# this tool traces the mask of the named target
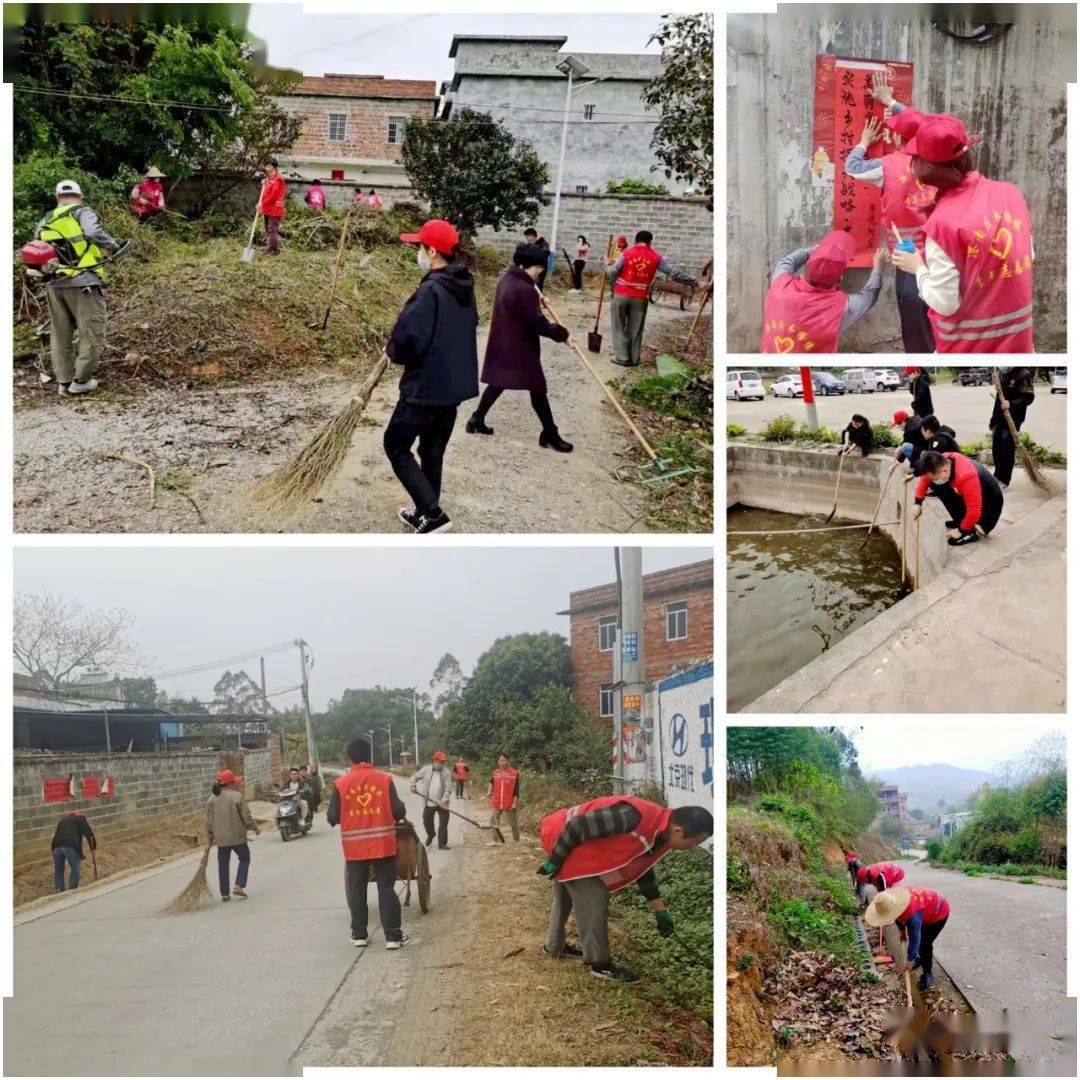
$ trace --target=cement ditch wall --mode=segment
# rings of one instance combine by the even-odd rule
[[[13,866],[48,857],[49,847],[58,820],[71,809],[83,814],[104,843],[128,839],[166,825],[200,820],[216,774],[222,768],[243,769],[249,799],[272,784],[269,749],[225,753],[211,752],[136,754],[15,755],[13,787]],[[43,779],[73,776],[81,797],[64,802],[43,802]],[[81,798],[83,776],[113,777],[117,794],[103,798]]]

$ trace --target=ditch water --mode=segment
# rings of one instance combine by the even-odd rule
[[[863,549],[866,533],[863,529],[828,532],[758,536],[731,536],[732,531],[784,530],[824,526],[823,515],[800,515],[735,506],[727,514],[727,600],[728,712],[741,709],[889,607],[900,595],[900,557],[890,541],[876,531]]]

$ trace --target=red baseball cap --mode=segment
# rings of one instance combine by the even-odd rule
[[[616,245],[623,247],[628,246],[629,242],[626,236],[619,236],[616,241]]]
[[[444,762],[447,760],[446,756],[444,752],[440,750],[436,750],[433,756],[434,760]]]
[[[807,275],[812,284],[827,287],[832,287],[837,285],[855,252],[855,241],[849,233],[843,230],[835,230],[827,235],[815,248],[807,263]]]
[[[918,366],[908,366],[903,369],[902,376],[906,377],[907,376],[916,373],[922,369]]]
[[[217,774],[216,779],[218,783],[224,785],[233,783],[243,779],[242,775],[237,775],[228,769],[224,769]]]
[[[908,418],[908,413],[902,410],[894,412],[893,417],[892,426],[899,426],[905,422]]]
[[[414,234],[400,234],[399,239],[404,242],[414,244],[423,244],[432,248],[445,256],[449,256],[453,254],[460,241],[458,230],[447,221],[439,219],[432,219],[425,222],[418,232]]]
[[[933,163],[945,164],[954,161],[979,140],[978,136],[969,136],[960,120],[950,114],[934,114],[925,117],[919,127],[915,136],[906,147],[907,152]]]
[[[912,139],[917,133],[927,118],[926,114],[914,108],[907,107],[899,113],[888,115],[884,121],[886,127],[897,134],[905,141]]]

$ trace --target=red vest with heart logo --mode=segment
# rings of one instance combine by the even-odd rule
[[[840,326],[848,298],[839,288],[827,289],[818,288],[803,278],[784,273],[773,281],[766,296],[764,312],[764,326],[759,351],[763,353],[834,353],[838,351]]]
[[[494,770],[491,777],[493,791],[491,802],[494,809],[507,810],[512,808],[514,797],[514,790],[518,775],[518,771],[512,768]]]
[[[351,766],[349,772],[333,781],[339,796],[341,841],[346,861],[370,860],[395,855],[397,851],[396,827],[390,801],[391,776],[376,769],[368,763]]]
[[[931,310],[930,317],[938,353],[971,353],[976,352],[1033,353],[1033,251],[1030,218],[1026,202],[1020,190],[1010,183],[989,180],[972,170],[958,188],[940,194],[925,226],[926,236],[942,249],[959,272],[960,307],[947,317]]]
[[[897,227],[903,239],[912,239],[920,255],[925,250],[925,236],[924,225],[931,210],[937,193],[934,187],[920,184],[915,178],[912,167],[913,156],[901,150],[885,155],[881,160],[883,174],[882,211],[882,225],[886,243],[890,252],[894,249],[897,240],[892,225]]]
[[[904,871],[898,864],[890,862],[877,863],[865,868],[866,874],[865,880],[876,885],[877,878],[883,876],[887,889],[904,879]],[[860,870],[860,880],[863,880],[863,874]]]
[[[634,796],[609,796],[592,800],[571,808],[560,810],[544,818],[540,825],[541,846],[550,853],[563,829],[572,817],[621,802],[628,802],[642,815],[635,831],[583,842],[573,849],[556,876],[559,881],[596,876],[601,878],[612,893],[635,881],[670,851],[666,844],[655,852],[651,850],[660,832],[666,828],[671,816],[671,809]]]
[[[649,289],[662,258],[660,254],[647,245],[637,244],[622,252],[623,266],[617,277],[614,289],[615,294],[637,298],[647,298]]]
[[[947,918],[950,913],[950,908],[948,902],[941,894],[934,890],[920,887],[913,887],[909,890],[910,896],[909,903],[902,914],[897,918],[897,922],[903,925],[918,911],[922,911],[922,921],[924,926],[940,922]]]

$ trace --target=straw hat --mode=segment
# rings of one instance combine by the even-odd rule
[[[910,900],[910,890],[901,887],[889,889],[882,893],[878,893],[862,917],[868,926],[876,928],[892,924],[905,910]]]
[[[144,175],[148,178],[162,179],[165,178],[165,174],[159,170],[156,166],[151,165],[146,171]]]

